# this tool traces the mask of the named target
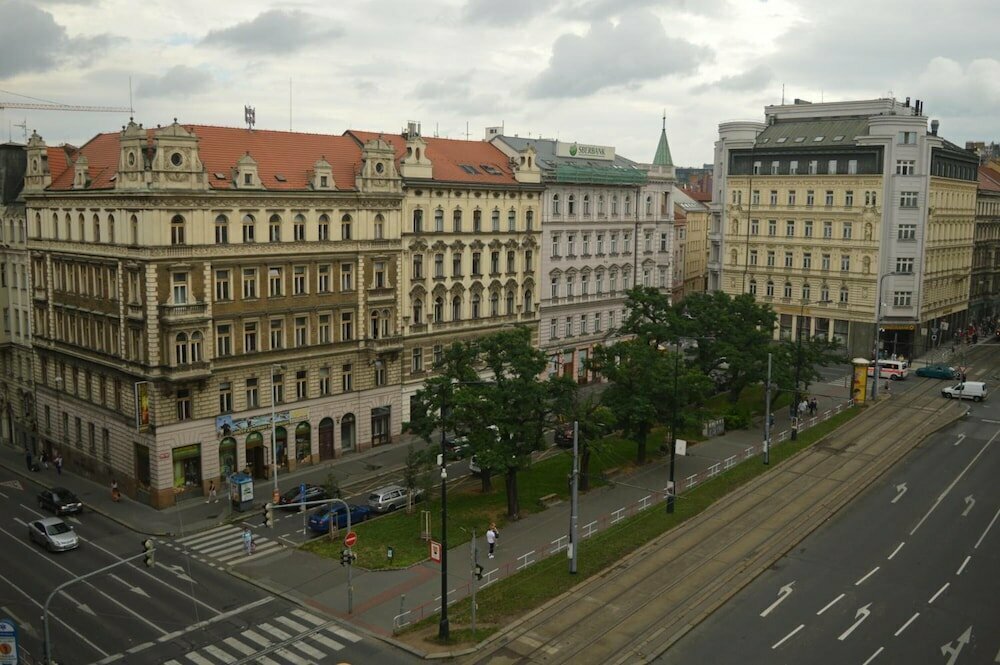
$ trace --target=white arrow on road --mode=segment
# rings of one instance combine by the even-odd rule
[[[963,647],[971,641],[972,626],[969,626],[958,638],[953,647],[951,642],[947,643],[940,648],[943,655],[951,655],[946,665],[954,665]]]
[[[955,443],[952,445],[957,446],[963,441],[966,436],[965,434],[959,434],[957,439]]]
[[[109,577],[128,587],[131,591],[137,594],[146,598],[149,598],[149,595],[141,588],[133,585],[114,574],[109,574]]]
[[[967,516],[975,504],[975,500],[972,495],[968,495],[964,500],[967,505],[966,509],[963,511],[962,515],[963,517]]]
[[[779,591],[779,595],[778,599],[763,611],[760,614],[761,617],[765,617],[781,603],[786,598],[792,593],[792,585],[796,582],[793,581],[781,587]]]
[[[191,583],[195,583],[194,579],[184,573],[184,569],[182,566],[175,564],[168,565],[156,562],[156,566],[164,569],[172,573],[182,580]]]
[[[76,605],[78,609],[93,616],[96,616],[96,614],[87,604],[79,602],[71,596],[64,590],[60,592],[71,602]]]
[[[843,633],[838,638],[838,640],[842,641],[849,637],[854,630],[870,615],[871,602],[858,610],[856,614],[856,621]]]
[[[18,618],[7,606],[3,607],[0,607],[0,611],[2,611],[4,616],[13,619],[17,624],[20,629],[37,637],[38,635],[33,626],[28,622]]]
[[[906,492],[908,488],[905,482],[900,484],[895,487],[897,494],[895,498],[891,501],[892,505],[899,501]]]

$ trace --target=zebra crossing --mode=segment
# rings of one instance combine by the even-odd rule
[[[252,627],[215,643],[196,648],[175,659],[165,661],[162,665],[210,665],[252,663],[263,665],[309,665],[322,662],[331,655],[339,652],[347,646],[361,641],[361,637],[326,619],[318,617],[302,609],[293,609],[289,614],[275,616],[267,621],[255,622]]]
[[[283,546],[277,542],[254,533],[255,551],[250,556],[245,553],[243,541],[243,528],[233,524],[227,524],[206,531],[172,540],[160,540],[161,543],[178,551],[185,552],[195,559],[216,567],[223,566],[231,566],[271,555],[281,550]]]

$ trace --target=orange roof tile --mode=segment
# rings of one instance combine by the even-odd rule
[[[519,186],[510,165],[508,157],[498,148],[490,142],[448,139],[432,137],[421,137],[426,145],[426,157],[433,165],[433,181],[444,182],[513,186]],[[391,144],[395,151],[397,166],[405,153],[406,139],[402,135],[353,130],[348,130],[345,135],[352,136],[361,144],[373,139],[382,138]],[[482,168],[483,164],[495,168],[501,175],[490,175]],[[461,166],[472,166],[476,173],[470,173]]]
[[[991,165],[984,165],[979,167],[978,171],[979,177],[979,188],[984,190],[995,191],[1000,191],[1000,169],[991,168]]]
[[[266,190],[307,190],[309,185],[309,177],[318,159],[325,158],[331,165],[336,188],[340,190],[355,190],[355,174],[360,170],[361,148],[352,138],[344,136],[247,129],[200,125],[181,125],[198,138],[199,156],[207,173],[210,187],[214,189],[232,189],[232,172],[239,159],[249,152],[256,162],[260,180]],[[89,189],[108,189],[114,186],[113,176],[117,173],[120,132],[98,134],[78,150],[87,157],[91,184]],[[73,171],[66,167],[58,179],[53,171],[52,189],[72,189]],[[147,129],[147,147],[152,150],[157,129]],[[226,180],[216,179],[214,173],[224,173]],[[285,181],[278,181],[275,175],[281,175]]]
[[[75,147],[67,145],[63,145],[55,147],[48,147],[46,151],[47,161],[51,177],[54,182],[69,166],[68,154],[76,151]]]

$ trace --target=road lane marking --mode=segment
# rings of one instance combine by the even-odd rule
[[[5,499],[9,499],[9,496],[6,494],[2,492],[0,492],[0,496],[1,496]]]
[[[804,624],[801,624],[772,646],[772,650],[776,649],[782,644],[793,636],[802,629],[804,628]]]
[[[254,649],[245,645],[234,637],[229,637],[223,640],[223,642],[235,650],[246,656],[250,656],[256,653]]]
[[[20,525],[24,527],[27,527],[27,523],[19,518],[18,517],[14,517],[14,521],[18,523]]]
[[[158,642],[163,642],[170,641],[189,632],[201,629],[216,622],[224,620],[248,610],[261,606],[274,600],[274,596],[266,596],[258,600],[217,615],[217,616],[192,624],[183,629],[165,635],[157,639]]]
[[[237,533],[241,532],[238,528],[231,524],[228,524],[204,531],[200,531],[194,534],[175,539],[177,543],[188,543],[198,541],[223,531],[236,531]]]
[[[322,652],[303,641],[300,640],[291,644],[290,647],[298,650],[304,653],[308,656],[315,659],[321,659],[325,656]]]
[[[195,651],[190,653],[186,654],[186,658],[197,665],[214,665],[211,661],[199,655]]]
[[[855,582],[855,587],[860,585],[871,576],[877,572],[880,568],[880,566],[877,566],[864,576]]]
[[[265,638],[254,631],[249,629],[241,633],[243,636],[259,645],[261,647],[266,649],[272,645],[271,641]]]
[[[288,617],[280,616],[276,617],[276,621],[281,623],[298,633],[303,633],[309,630],[308,626],[299,623]]]
[[[868,603],[868,604],[858,609],[855,616],[856,620],[853,624],[838,637],[838,641],[844,641],[853,633],[855,629],[865,621],[871,613],[870,608],[872,603]]]
[[[950,583],[946,583],[929,599],[928,604],[932,603],[949,587]]]
[[[329,650],[338,651],[343,649],[345,646],[331,639],[320,633],[317,633],[310,636],[310,638],[317,641]]]
[[[974,549],[978,549],[979,546],[997,519],[1000,514],[1000,509],[999,507],[994,516],[980,537],[975,544]]]
[[[796,581],[793,581],[783,586],[779,589],[778,598],[770,605],[760,613],[759,617],[765,617],[769,614],[791,594],[793,590],[792,587]]]
[[[959,568],[956,573],[956,575],[961,575],[961,574],[965,567],[969,562],[971,558],[971,555],[968,555],[963,562]]]
[[[154,646],[155,642],[146,642],[135,646],[127,650],[127,653],[134,654],[153,646]]]
[[[884,647],[880,647],[861,665],[869,665],[884,649]]]
[[[913,621],[919,617],[920,613],[917,612],[897,630],[894,634],[897,638]]]
[[[840,600],[845,597],[846,594],[842,593],[817,612],[817,616],[821,615],[828,609],[838,602]]]
[[[103,657],[108,657],[109,654],[89,640],[77,631],[70,625],[56,615],[52,614],[52,619],[61,624],[71,632],[83,642],[89,646]],[[44,606],[31,595],[16,585],[10,580],[0,574],[0,580],[3,580],[9,587],[17,590],[41,610],[44,610]]]
[[[937,499],[928,511],[917,524],[909,534],[913,536],[919,528],[964,475],[1000,434],[1000,430],[998,430],[965,467]]]
[[[333,625],[335,626],[329,626],[325,629],[341,638],[356,644],[361,641],[361,637],[339,626]]]
[[[905,541],[899,544],[887,558],[888,560],[892,560],[895,555],[902,549],[905,544]]]
[[[257,627],[275,637],[279,640],[283,641],[292,639],[293,636],[287,633],[282,630],[267,623],[260,623]]]

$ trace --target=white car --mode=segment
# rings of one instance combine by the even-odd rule
[[[71,550],[79,547],[79,539],[73,528],[60,518],[56,517],[48,517],[31,522],[28,526],[29,538],[33,541],[45,546],[51,552]]]
[[[965,381],[954,386],[942,389],[942,395],[947,398],[970,399],[976,402],[980,402],[987,397],[987,387],[984,382],[972,381]]]
[[[368,505],[374,512],[383,513],[394,511],[407,506],[407,498],[408,492],[406,488],[398,485],[391,485],[379,488],[370,493],[368,500]],[[412,501],[415,503],[421,499],[423,495],[423,490],[419,488],[412,489]]]

